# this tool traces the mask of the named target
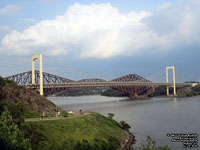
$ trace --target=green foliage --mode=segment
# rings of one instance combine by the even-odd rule
[[[103,96],[109,96],[114,97],[112,96],[117,97],[122,97],[129,96],[129,95],[120,91],[113,89],[110,89],[106,90],[100,94]]]
[[[199,85],[192,87],[192,94],[195,95],[200,95],[200,85]]]
[[[129,125],[129,124],[122,120],[121,122],[120,120],[120,125],[123,129],[128,130],[132,127]]]
[[[25,109],[24,108],[23,118],[38,118],[42,115],[41,114],[40,112],[36,112]]]
[[[200,95],[200,85],[197,85],[197,86],[186,88],[188,89],[183,91],[179,93],[178,92],[178,96],[183,97],[187,97],[196,96]]]
[[[55,94],[58,96],[77,96],[92,95],[98,95],[102,93],[104,91],[108,89],[109,88],[78,88],[74,89],[70,89],[66,91],[62,91],[62,92]]]
[[[7,101],[0,101],[0,114],[4,111],[4,107],[6,106],[12,117],[14,122],[17,124],[21,124],[24,120],[25,118],[29,118],[40,117],[40,113],[39,112],[35,112],[28,110],[20,103],[15,103]]]
[[[68,112],[61,110],[61,116],[68,116],[69,115]]]
[[[4,149],[11,150],[31,150],[31,146],[29,140],[24,138],[24,137],[23,133],[19,130],[18,126],[13,122],[12,117],[10,113],[6,107],[5,107],[3,112],[0,117],[0,147]]]
[[[6,79],[5,79],[0,76],[0,86],[11,85],[17,86],[15,85],[18,85],[14,82],[10,80]]]
[[[156,146],[156,142],[153,140],[152,140],[150,136],[147,136],[146,143],[147,144],[144,144],[136,148],[136,150],[169,150],[171,149],[167,146]]]
[[[118,150],[120,148],[120,144],[118,140],[112,137],[111,136],[108,140],[108,142],[106,142],[102,140],[95,139],[93,143],[89,142],[88,140],[84,139],[82,141],[78,140],[77,141],[72,139],[67,140],[60,145],[55,141],[40,141],[39,145],[36,147],[34,147],[34,149],[41,150],[52,150],[50,149],[57,150]]]
[[[154,89],[156,90],[154,91],[153,96],[157,96],[166,95],[166,86],[160,86]]]
[[[114,115],[113,113],[108,113],[108,117],[109,119],[113,119]]]
[[[120,143],[116,138],[112,137],[111,136],[108,140],[109,145],[108,150],[116,150],[120,148]]]
[[[23,105],[22,105],[19,103],[13,103],[6,101],[0,101],[0,114],[2,114],[4,110],[4,107],[6,107],[10,113],[12,117],[14,122],[17,124],[19,124],[24,121],[24,115],[23,117],[24,109]]]

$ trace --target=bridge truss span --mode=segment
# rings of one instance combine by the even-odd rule
[[[26,72],[18,74],[12,76],[6,77],[6,79],[11,80],[17,83],[18,84],[22,85],[31,84],[32,82],[32,71],[27,71],[29,72]],[[51,74],[44,72],[43,73],[43,82],[44,84],[55,83],[62,83],[73,82],[75,81],[65,78],[61,77]],[[37,85],[40,81],[40,72],[37,70],[35,70],[35,82]]]
[[[109,87],[120,91],[130,95],[132,97],[143,93],[150,89],[153,89],[158,86],[164,85],[169,87],[173,86],[173,83],[160,83],[152,82],[140,76],[135,74],[131,74],[118,78],[108,81],[107,81],[103,79],[94,78],[88,79],[83,79],[78,81],[74,81],[66,78],[61,77],[51,74],[43,72],[43,85],[44,95],[47,96],[66,90],[73,88],[90,88],[105,87]],[[36,90],[40,88],[40,84],[39,78],[40,80],[40,73],[36,69],[35,74],[35,84],[32,84],[32,71],[26,72],[12,76],[5,78],[11,80],[30,89]],[[191,87],[191,83],[177,83],[176,86],[190,85]]]

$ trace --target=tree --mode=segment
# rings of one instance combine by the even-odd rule
[[[12,117],[10,113],[7,108],[8,107],[4,107],[4,110],[0,117],[0,147],[3,147],[3,149],[12,150],[31,150],[31,146],[29,140],[24,138],[24,137],[23,133],[19,130],[18,126],[13,122]]]
[[[150,136],[147,136],[146,143],[147,141],[147,143],[140,146],[135,149],[138,150],[169,150],[171,149],[167,146],[156,146],[156,142],[153,140],[152,140]]]
[[[113,119],[114,115],[113,113],[108,113],[108,117],[109,119]]]
[[[120,125],[123,129],[128,130],[132,127],[127,123],[124,121],[120,121]]]

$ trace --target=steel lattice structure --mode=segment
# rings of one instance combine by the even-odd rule
[[[97,78],[92,78],[90,79],[82,79],[77,82],[106,82],[106,80]]]
[[[25,84],[31,84],[32,82],[32,71],[27,71],[29,72],[26,72],[18,74],[12,76],[6,77],[6,79],[11,80],[17,83],[18,84],[24,85]],[[74,81],[66,78],[61,77],[51,74],[43,72],[43,80],[44,84],[47,83],[61,83],[72,82]],[[35,70],[35,82],[36,84],[39,83],[40,77],[39,71],[37,70]]]
[[[123,86],[112,86],[111,88],[118,90],[122,92],[130,95],[130,97],[132,97],[136,96],[145,92],[151,88],[152,88],[152,86],[136,85],[128,85],[130,86],[123,85],[125,86],[121,85]],[[136,74],[130,74],[123,76],[112,80],[112,81],[121,82],[150,82],[150,81]]]
[[[126,82],[132,82],[130,81],[137,82],[150,82],[150,81],[136,74],[129,74],[124,76],[111,80],[114,81],[118,81],[123,82],[121,81]]]

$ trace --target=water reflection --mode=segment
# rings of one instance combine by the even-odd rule
[[[173,103],[174,108],[176,108],[177,102],[177,98],[175,97],[174,96]]]

